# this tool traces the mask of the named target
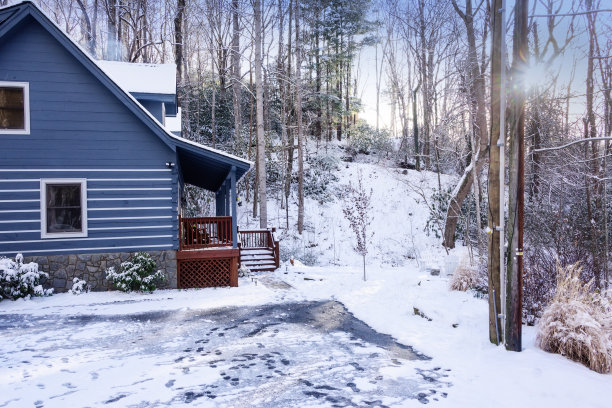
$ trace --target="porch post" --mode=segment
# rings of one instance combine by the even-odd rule
[[[223,196],[225,191],[224,189],[224,185],[222,185],[220,189],[215,193],[216,204],[215,209],[216,209],[215,214],[217,216],[221,216],[223,215],[223,211],[225,208],[224,202],[224,198]]]
[[[230,173],[230,195],[231,205],[232,227],[232,236],[233,248],[237,248],[237,228],[238,230],[237,221],[237,202],[236,179],[236,167],[232,166]]]
[[[225,216],[230,216],[230,210],[231,190],[231,183],[229,179],[229,174],[228,177],[225,182]]]

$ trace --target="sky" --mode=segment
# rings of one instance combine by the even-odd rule
[[[558,87],[566,87],[571,78],[574,61],[576,62],[575,75],[572,85],[572,92],[579,96],[572,100],[570,111],[574,119],[582,116],[585,108],[583,98],[579,97],[585,93],[585,86],[588,39],[585,30],[586,16],[577,16],[574,21],[576,37],[572,41],[571,45],[563,55],[559,57],[551,64],[538,65],[531,59],[531,66],[525,78],[527,88],[540,87],[549,84],[552,77],[558,76]],[[358,58],[358,69],[360,80],[358,86],[358,94],[362,97],[363,109],[359,116],[374,127],[376,123],[376,51],[375,46],[370,46],[363,49]],[[383,74],[380,102],[380,113],[379,122],[381,128],[390,127],[391,118],[390,109],[390,101],[384,92],[387,88],[386,74]],[[558,42],[562,43],[569,29],[571,17],[564,17],[559,20],[559,24],[555,31]],[[511,63],[513,20],[511,15],[507,20],[507,32],[506,39],[508,59]],[[539,27],[540,44],[544,44],[546,33],[546,19],[540,17],[531,19],[530,23],[535,20]],[[598,29],[604,32],[603,22],[612,20],[612,13],[600,13],[598,19]],[[538,3],[535,11],[537,15],[546,13]],[[612,6],[612,0],[603,0],[599,8],[604,8],[609,1]],[[379,44],[378,56],[379,64],[383,57]],[[513,7],[514,1],[508,1],[508,8]],[[567,9],[571,5],[566,1],[564,5]],[[486,48],[490,49],[491,45],[489,40]]]

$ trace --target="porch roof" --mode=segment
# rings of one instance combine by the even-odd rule
[[[174,138],[179,166],[184,182],[215,192],[219,190],[224,182],[230,174],[232,168],[235,168],[236,182],[249,171],[251,167],[251,162],[212,148],[203,146],[187,140],[179,138]]]

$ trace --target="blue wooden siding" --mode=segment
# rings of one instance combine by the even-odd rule
[[[146,100],[139,100],[139,103],[157,119],[160,123],[164,124],[164,109],[163,102]]]
[[[30,89],[30,135],[0,135],[0,255],[14,255],[17,251],[26,254],[81,253],[178,248],[178,177],[176,168],[168,169],[165,162],[176,162],[176,153],[135,116],[106,88],[33,19],[29,19],[0,41],[0,81],[28,81]],[[87,180],[88,236],[84,238],[57,238],[41,239],[40,206],[40,178],[83,178]]]

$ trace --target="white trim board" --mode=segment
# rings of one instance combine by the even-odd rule
[[[89,228],[90,231],[97,230],[95,231],[117,230],[123,230],[144,229],[170,229],[174,226],[170,225],[158,225],[160,226],[154,225],[156,226],[137,226],[115,227],[105,227]]]
[[[98,168],[92,169],[75,168],[59,169],[29,169],[0,169],[0,172],[64,172],[171,172],[171,169],[102,169]]]
[[[170,207],[115,207],[113,208],[90,208],[87,210],[92,211],[118,211],[139,210],[171,210],[174,208]]]
[[[143,217],[111,217],[93,218],[89,218],[89,221],[97,221],[116,220],[138,220],[159,219],[170,219],[173,217],[171,216],[147,216]]]
[[[108,182],[125,181],[129,182],[140,181],[172,181],[172,178],[141,178],[137,179],[131,178],[121,178],[117,179],[109,178],[88,178],[88,181],[95,182]]]
[[[0,213],[15,213],[32,212],[40,212],[40,209],[28,209],[26,210],[0,210]]]
[[[173,189],[169,187],[165,187],[163,188],[88,188],[88,191],[170,191]],[[0,190],[1,193],[3,191],[1,190]]]
[[[18,251],[8,251],[0,252],[0,254],[9,254],[20,253],[24,254],[33,253],[61,252],[82,251],[88,251],[111,250],[115,250],[114,252],[124,249],[134,249],[159,248],[168,248],[173,249],[173,244],[157,244],[155,245],[143,245],[133,246],[111,247],[103,247],[81,248],[58,249],[44,250]]]
[[[115,198],[88,198],[87,201],[121,201],[125,200],[138,201],[153,201],[172,200],[173,197],[117,197]]]
[[[34,243],[61,242],[78,241],[112,240],[129,239],[146,239],[169,238],[173,238],[173,235],[154,235],[150,236],[136,236],[114,237],[93,237],[81,238],[77,237],[73,238],[62,238],[45,240],[41,239],[37,240],[10,241],[0,241],[0,244],[11,244]]]

